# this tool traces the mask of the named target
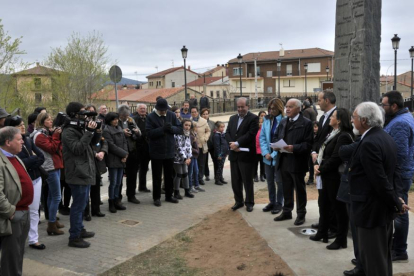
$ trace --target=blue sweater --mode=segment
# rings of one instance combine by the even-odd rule
[[[392,119],[384,129],[393,139],[397,145],[398,150],[397,152],[398,160],[398,164],[401,170],[401,177],[404,179],[409,179],[413,176],[414,172],[414,119],[411,113],[407,112],[407,107],[397,112],[396,116]]]
[[[263,157],[263,162],[268,165],[272,165],[275,166],[276,164],[276,158],[278,153],[277,151],[273,151],[270,146],[271,140],[271,135],[272,123],[269,116],[265,116],[260,135],[259,139],[260,143],[261,153]],[[276,129],[282,119],[282,115],[280,114],[275,118],[277,121]],[[272,157],[272,163],[268,160],[265,158],[266,154],[270,154]]]

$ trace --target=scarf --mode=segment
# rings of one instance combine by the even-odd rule
[[[183,132],[186,137],[189,137],[190,135],[190,130],[184,130]]]
[[[320,166],[323,159],[323,154],[327,144],[328,144],[329,140],[330,142],[334,137],[340,133],[340,129],[339,128],[331,131],[331,132],[326,138],[319,151],[317,161]]]

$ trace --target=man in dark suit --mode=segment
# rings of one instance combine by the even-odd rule
[[[254,202],[254,191],[253,186],[254,166],[256,151],[255,146],[256,136],[258,129],[258,117],[249,111],[249,103],[247,98],[239,98],[237,101],[238,114],[230,117],[226,132],[226,139],[230,146],[230,152],[229,157],[231,168],[231,174],[232,188],[234,193],[235,203],[232,209],[234,211],[246,205],[246,209],[249,213],[253,210]],[[243,198],[243,183],[246,195],[245,201]]]
[[[308,119],[304,117],[300,111],[301,103],[298,99],[290,99],[286,105],[286,112],[287,118],[282,119],[276,131],[276,141],[283,139],[287,145],[283,149],[277,148],[274,150],[279,150],[281,154],[277,155],[277,167],[281,172],[283,185],[284,199],[285,201],[282,214],[273,220],[278,221],[292,219],[292,211],[294,207],[294,190],[296,190],[297,206],[297,217],[294,223],[296,225],[302,225],[305,221],[307,199],[306,186],[304,179],[306,173],[308,169],[308,160],[313,140],[313,131],[312,122]]]
[[[397,167],[397,147],[392,138],[382,129],[383,121],[383,115],[377,104],[370,102],[363,102],[357,106],[353,114],[352,119],[355,127],[362,135],[361,140],[354,152],[349,170],[349,176],[351,207],[358,237],[360,259],[365,275],[374,275],[378,276],[385,275],[392,276],[391,249],[393,228],[392,221],[397,214],[406,212],[409,208],[397,194],[395,189],[398,177],[396,173]],[[359,275],[354,273],[349,275]]]

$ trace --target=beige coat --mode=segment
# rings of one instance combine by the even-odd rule
[[[198,122],[193,121],[193,123],[197,133],[197,141],[198,147],[203,149],[203,153],[207,153],[208,151],[208,147],[207,143],[211,133],[210,127],[209,126],[207,120],[206,120],[200,116]]]
[[[15,212],[16,208],[16,204],[20,201],[22,194],[22,190],[21,186],[20,179],[17,172],[6,156],[5,156],[0,149],[0,236],[6,236],[12,234],[11,222],[9,219]],[[17,157],[18,161],[25,167],[22,161]]]

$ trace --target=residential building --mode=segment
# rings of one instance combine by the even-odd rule
[[[215,99],[229,99],[229,79],[227,76],[223,77],[203,77],[202,77],[194,81],[187,83],[187,87],[200,92],[204,92],[206,96]]]
[[[200,73],[200,77],[223,77],[227,76],[227,68],[223,65],[217,64],[217,66],[201,74]]]
[[[281,96],[293,96],[304,95],[306,89],[307,94],[311,95],[316,92],[333,87],[333,80],[334,52],[318,48],[311,48],[307,49],[285,50],[246,54],[242,56],[242,62],[240,65],[237,58],[229,60],[228,65],[228,70],[230,81],[231,98],[240,96],[240,74],[242,81],[242,88],[243,96],[252,97],[272,97],[278,95],[279,81],[279,72],[277,68],[277,62],[279,59],[281,63],[280,74],[280,90]],[[304,63],[308,65],[308,69],[305,75]],[[256,73],[255,70],[255,60],[256,62]],[[330,69],[327,74],[327,67]]]
[[[152,89],[169,88],[181,87],[185,84],[184,77],[184,70],[183,66],[177,67],[172,68],[147,76],[148,82],[148,89]],[[199,78],[199,74],[191,70],[189,65],[186,71],[187,83],[195,80]]]
[[[408,99],[411,98],[411,71],[409,71],[402,74],[398,75],[397,76],[397,91],[401,92],[403,96],[404,99]],[[386,92],[391,91],[393,90],[394,82],[394,76],[388,76],[388,79],[384,76],[380,78],[380,91],[381,95],[385,94]]]

